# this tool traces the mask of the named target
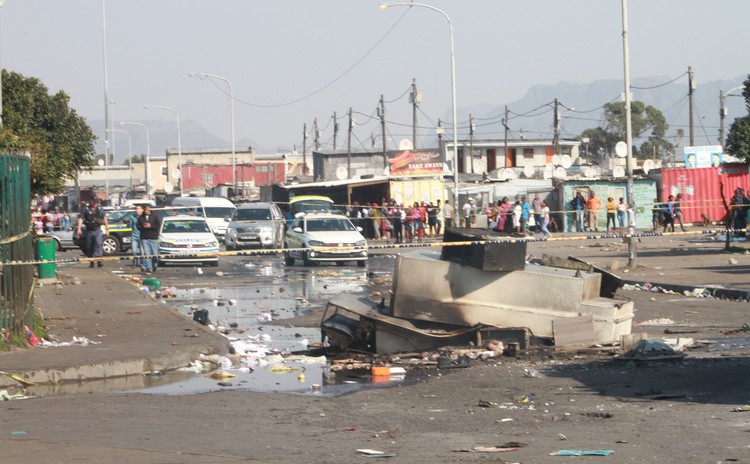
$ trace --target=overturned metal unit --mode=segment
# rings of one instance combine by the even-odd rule
[[[501,339],[509,334],[501,329],[527,331],[523,349],[528,348],[530,339],[552,339],[557,346],[575,347],[616,342],[631,332],[634,306],[632,301],[614,297],[617,283],[602,288],[602,274],[590,269],[573,269],[525,263],[526,242],[514,239],[500,243],[486,243],[487,240],[508,239],[505,235],[450,228],[446,235],[446,241],[471,243],[444,246],[442,253],[426,250],[415,251],[397,257],[392,284],[390,306],[377,309],[343,295],[332,300],[321,325],[331,344],[341,348],[381,353],[434,349],[442,346],[482,342],[481,331],[495,330],[494,339]]]

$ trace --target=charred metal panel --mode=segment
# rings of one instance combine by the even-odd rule
[[[441,259],[487,271],[501,271],[524,270],[527,244],[523,239],[510,243],[495,243],[491,244],[475,243],[464,246],[443,246]],[[445,232],[444,242],[477,242],[491,240],[512,239],[514,238],[494,232],[478,229],[447,228]]]

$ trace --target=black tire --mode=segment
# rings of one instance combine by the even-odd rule
[[[305,252],[302,253],[303,264],[304,266],[309,267],[313,265],[313,262],[308,258],[308,254]]]
[[[366,260],[361,260],[357,261],[357,266],[362,268],[366,266]]]
[[[290,252],[284,251],[283,254],[284,264],[287,266],[294,266],[295,262],[295,258],[291,256]],[[286,248],[286,246],[283,247]]]
[[[104,235],[102,243],[103,252],[104,256],[110,256],[114,255],[121,250],[121,244],[119,238],[115,236],[111,235]]]

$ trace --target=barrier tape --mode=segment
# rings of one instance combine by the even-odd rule
[[[20,234],[4,239],[0,240],[0,245],[4,245],[22,239],[26,237],[31,233],[28,230]]]
[[[605,233],[558,237],[540,238],[528,236],[524,237],[511,237],[499,239],[479,240],[452,242],[434,242],[396,243],[361,246],[337,247],[320,247],[242,250],[234,251],[221,251],[216,254],[181,254],[139,255],[140,259],[157,257],[163,259],[190,259],[194,260],[209,259],[218,256],[266,256],[282,254],[284,252],[322,251],[335,250],[380,250],[418,248],[470,246],[494,244],[509,244],[525,242],[529,243],[540,242],[556,242],[653,237],[690,236],[704,235],[745,233],[750,230],[745,228],[742,229],[707,229],[698,231],[672,232],[641,232],[630,234]],[[50,260],[0,261],[0,268],[6,266],[56,264],[72,264],[96,262],[123,261],[130,261],[136,258],[132,255],[125,255],[96,258],[73,258]],[[468,229],[472,231],[485,231],[482,229]]]

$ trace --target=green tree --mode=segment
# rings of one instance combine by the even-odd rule
[[[69,107],[70,97],[63,91],[50,95],[46,86],[38,78],[27,78],[20,74],[2,70],[3,120],[4,126],[0,132],[0,150],[28,150],[31,154],[31,193],[57,193],[64,189],[65,180],[73,177],[78,169],[90,169],[94,163],[94,145],[95,137],[84,119]]]
[[[647,139],[639,146],[634,142],[633,151],[634,157],[643,158],[651,158],[655,153],[658,158],[666,158],[675,147],[666,139],[666,133],[669,127],[661,111],[640,101],[632,101],[631,106],[631,124],[633,140],[643,138]],[[604,105],[604,126],[585,130],[580,136],[589,138],[591,152],[603,157],[613,153],[617,142],[626,140],[626,118],[624,101]]]
[[[726,144],[726,149],[729,154],[750,162],[750,73],[744,83],[743,96],[745,99],[748,115],[736,118],[732,124],[728,133]]]
[[[132,162],[133,164],[140,163],[145,163],[145,155],[133,155],[132,158]],[[129,160],[126,160],[121,164],[126,166],[130,164],[131,160],[127,159]]]

